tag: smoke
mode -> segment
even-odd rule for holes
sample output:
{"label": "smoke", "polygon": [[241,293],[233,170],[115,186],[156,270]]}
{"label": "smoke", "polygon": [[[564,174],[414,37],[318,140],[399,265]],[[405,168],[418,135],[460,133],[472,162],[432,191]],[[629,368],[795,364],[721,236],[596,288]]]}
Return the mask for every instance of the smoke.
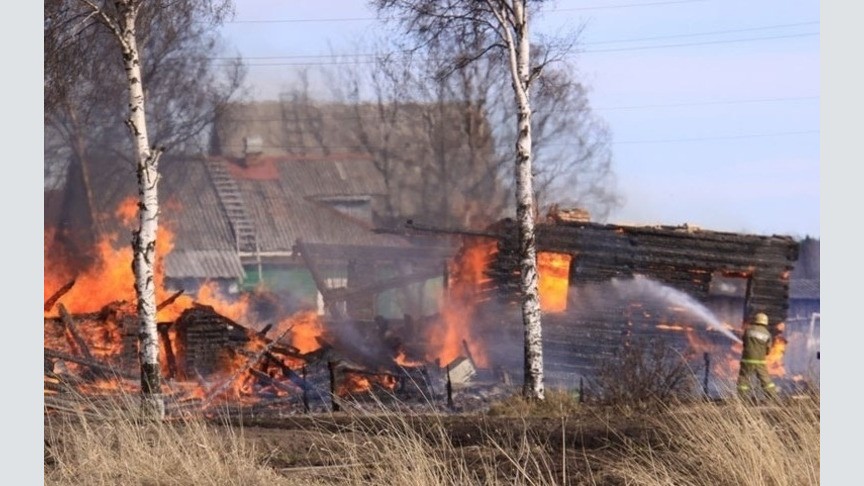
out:
{"label": "smoke", "polygon": [[[641,275],[637,275],[632,278],[619,278],[600,283],[584,284],[570,288],[566,312],[544,315],[544,340],[559,341],[562,332],[569,333],[578,332],[572,326],[586,325],[594,329],[598,324],[621,325],[622,332],[625,328],[625,321],[631,319],[635,322],[645,324],[672,324],[696,326],[702,325],[711,332],[717,332],[737,343],[742,342],[716,313],[687,293]],[[523,363],[523,340],[520,311],[517,307],[485,303],[482,310],[474,315],[471,323],[472,331],[479,345],[484,347],[492,366],[505,368],[515,376],[521,376]],[[554,361],[560,359],[560,343],[555,343],[544,358],[551,367],[555,368]],[[596,337],[584,342],[587,347],[609,345],[605,338]],[[729,350],[721,346],[714,351],[725,354]],[[552,328],[563,325],[571,331]]]}
{"label": "smoke", "polygon": [[[601,283],[581,285],[570,289],[566,313],[549,314],[548,325],[578,326],[582,323],[621,323],[631,317],[637,321],[673,324],[703,325],[712,332],[717,332],[735,342],[742,342],[713,311],[686,293],[641,275],[628,279],[614,279]],[[433,331],[440,333],[445,325],[443,314],[438,314],[410,322],[399,319],[385,319],[379,316],[374,322],[351,320],[326,322],[324,338],[340,355],[357,364],[372,369],[385,369],[393,366],[393,360],[398,353],[403,353],[412,361],[429,361],[429,351],[437,348],[437,341],[429,339]],[[461,345],[464,338],[476,358],[483,356],[490,367],[508,369],[516,378],[522,370],[523,333],[520,309],[502,302],[488,301],[474,311],[468,312],[457,340],[456,354],[465,355],[465,350]],[[557,359],[551,354],[548,359]],[[450,360],[449,355],[442,363]]]}
{"label": "smoke", "polygon": [[631,300],[657,303],[684,309],[690,315],[706,325],[728,337],[732,340],[740,343],[741,339],[727,329],[722,321],[709,309],[688,294],[650,279],[642,275],[634,275],[632,280],[613,279],[611,284],[617,295],[626,300]]}
{"label": "smoke", "polygon": [[401,347],[401,342],[390,327],[388,320],[379,317],[371,327],[368,322],[359,322],[351,319],[336,321],[331,321],[326,324],[324,337],[330,345],[334,347],[340,356],[358,365],[373,369],[385,369],[393,366],[393,359]]}

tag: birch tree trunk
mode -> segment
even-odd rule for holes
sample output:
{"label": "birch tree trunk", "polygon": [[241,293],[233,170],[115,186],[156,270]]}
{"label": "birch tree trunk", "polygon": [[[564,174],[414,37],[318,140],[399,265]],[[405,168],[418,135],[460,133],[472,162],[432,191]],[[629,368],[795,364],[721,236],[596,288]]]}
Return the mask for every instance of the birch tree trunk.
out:
{"label": "birch tree trunk", "polygon": [[98,3],[94,0],[79,0],[92,10],[92,15],[111,31],[120,46],[129,96],[129,114],[126,124],[130,131],[133,139],[138,187],[139,227],[132,233],[133,268],[137,301],[139,360],[141,371],[142,411],[148,416],[161,419],[165,416],[164,400],[161,391],[161,372],[159,364],[159,342],[156,320],[156,295],[154,271],[158,222],[158,162],[161,151],[152,148],[148,137],[145,110],[145,94],[142,80],[141,63],[137,42],[135,24],[143,2],[136,0],[115,0],[111,5],[107,2]]}
{"label": "birch tree trunk", "polygon": [[515,166],[517,217],[520,268],[520,287],[522,294],[522,314],[524,329],[524,375],[523,396],[529,399],[544,400],[542,332],[538,287],[534,216],[535,212],[532,169],[531,107],[529,98],[530,70],[530,48],[527,13],[524,0],[514,0],[512,4],[514,37],[509,38],[512,77],[515,100],[518,108],[517,119],[516,162]]}
{"label": "birch tree trunk", "polygon": [[145,111],[145,96],[142,81],[141,66],[135,31],[135,19],[138,8],[129,8],[122,11],[121,27],[124,65],[129,89],[129,116],[127,123],[134,140],[139,202],[139,227],[133,234],[133,265],[139,325],[139,358],[141,369],[141,381],[143,405],[147,413],[163,419],[165,413],[164,402],[161,392],[161,372],[159,362],[159,345],[156,318],[156,304],[154,269],[156,254],[155,250],[158,224],[158,161],[160,152],[149,145]]}
{"label": "birch tree trunk", "polygon": [[[535,239],[535,191],[532,167],[535,153],[532,137],[532,108],[529,95],[531,86],[546,66],[568,42],[559,45],[547,44],[536,51],[541,53],[542,61],[531,64],[528,12],[528,5],[541,5],[543,0],[372,0],[378,12],[401,23],[408,34],[414,36],[418,42],[415,50],[440,49],[440,45],[456,47],[453,58],[441,63],[443,67],[436,70],[435,77],[448,76],[494,51],[506,53],[516,110],[515,172],[520,279],[524,333],[524,381],[523,394],[527,399],[544,400],[542,335]],[[556,88],[553,93],[543,92],[537,99],[548,103],[559,102],[573,109],[555,110],[568,115],[588,112],[579,84],[570,82],[570,77],[559,74],[558,79],[548,77],[546,87]],[[537,124],[540,144],[544,132],[549,136],[556,136],[573,127],[578,128],[580,145],[586,145],[582,138],[592,141],[594,136],[583,131],[577,119],[550,118],[548,110],[542,122]],[[591,162],[596,156],[603,160],[602,143],[583,147],[570,167]],[[608,158],[587,167],[605,174],[608,169]],[[484,106],[488,90],[480,94]],[[551,133],[544,125],[553,124]],[[488,61],[498,63],[496,56]],[[598,191],[605,198],[608,192]],[[606,202],[612,204],[614,196]],[[590,183],[592,191],[597,188]]]}

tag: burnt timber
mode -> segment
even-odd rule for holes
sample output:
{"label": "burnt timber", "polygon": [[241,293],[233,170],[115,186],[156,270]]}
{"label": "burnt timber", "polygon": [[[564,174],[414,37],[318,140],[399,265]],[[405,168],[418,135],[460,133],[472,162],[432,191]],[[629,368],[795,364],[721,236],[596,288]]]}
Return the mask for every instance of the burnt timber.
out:
{"label": "burnt timber", "polygon": [[[571,295],[590,285],[641,275],[679,290],[703,303],[710,302],[712,280],[716,277],[736,277],[744,280],[746,287],[741,297],[742,315],[747,316],[760,311],[768,314],[772,326],[786,320],[789,306],[789,276],[798,257],[798,243],[791,237],[778,235],[766,236],[704,230],[690,226],[628,226],[571,221],[538,224],[536,228],[537,252],[554,252],[572,255],[569,271],[569,291]],[[622,336],[655,335],[657,321],[635,319],[628,309],[610,308],[587,319],[569,314],[548,314],[544,316],[544,340],[546,368],[550,378],[559,375],[572,379],[574,375],[591,375],[600,356],[614,354],[614,347],[622,342]],[[511,220],[501,220],[489,229],[490,234],[498,235],[497,253],[492,256],[487,273],[491,280],[485,300],[518,308],[519,267],[516,223]],[[665,333],[666,337],[678,342],[677,347],[687,347],[686,339],[679,333]]]}
{"label": "burnt timber", "polygon": [[[582,222],[563,222],[555,224],[540,224],[536,230],[537,251],[566,253],[573,256],[569,274],[571,286],[641,274],[679,289],[701,300],[707,300],[713,274],[744,277],[749,281],[745,300],[745,316],[757,311],[767,313],[772,324],[785,321],[788,309],[789,276],[798,255],[798,244],[789,236],[763,236],[711,231],[678,226],[624,226]],[[518,281],[516,226],[511,220],[500,221],[498,253],[489,273],[500,285],[509,286]]]}

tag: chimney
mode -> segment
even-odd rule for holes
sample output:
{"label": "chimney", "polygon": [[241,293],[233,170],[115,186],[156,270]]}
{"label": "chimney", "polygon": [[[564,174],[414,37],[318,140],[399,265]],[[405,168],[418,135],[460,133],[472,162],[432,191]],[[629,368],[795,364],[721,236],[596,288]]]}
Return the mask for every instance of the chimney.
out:
{"label": "chimney", "polygon": [[263,138],[260,136],[254,135],[256,136],[248,136],[243,138],[243,146],[244,164],[248,167],[256,165],[260,159],[260,156],[263,152]]}

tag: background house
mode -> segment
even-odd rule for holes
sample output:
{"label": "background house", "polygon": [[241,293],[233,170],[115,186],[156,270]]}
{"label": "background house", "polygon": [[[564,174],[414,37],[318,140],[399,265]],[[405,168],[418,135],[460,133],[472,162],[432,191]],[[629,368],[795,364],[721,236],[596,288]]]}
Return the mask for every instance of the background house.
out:
{"label": "background house", "polygon": [[251,139],[263,155],[289,155],[334,157],[340,154],[352,154],[368,158],[383,182],[381,198],[375,200],[375,213],[384,223],[416,219],[447,226],[480,227],[497,219],[505,209],[510,195],[501,185],[499,172],[505,162],[495,156],[491,130],[485,114],[470,106],[460,103],[325,103],[302,99],[231,103],[221,111],[214,125],[210,153],[232,158],[244,157]]}
{"label": "background house", "polygon": [[[374,232],[375,201],[383,196],[386,187],[368,157],[266,155],[252,151],[245,157],[164,157],[160,165],[160,224],[170,235],[171,250],[164,259],[165,283],[172,288],[182,288],[193,295],[204,282],[217,282],[225,294],[237,294],[245,290],[262,289],[276,293],[289,308],[313,307],[324,313],[326,289],[362,289],[379,281],[378,286],[339,302],[343,310],[350,306],[356,315],[371,319],[376,315],[400,317],[409,309],[416,313],[433,312],[440,293],[444,262],[451,251],[447,248],[430,248],[419,239]],[[67,203],[49,206],[56,212],[46,215],[46,224],[65,229],[59,235],[84,262],[87,249],[95,247],[94,233],[85,193],[91,191],[100,235],[116,235],[116,245],[123,245],[135,222],[123,217],[123,212],[134,211],[135,181],[133,168],[105,158],[91,161],[89,184],[84,184],[79,172],[70,171],[63,195],[53,197]],[[298,251],[298,242],[307,249],[305,256]],[[318,271],[317,280],[310,270],[312,263]],[[395,288],[404,282],[410,292]],[[381,279],[390,279],[393,285],[380,284]],[[392,279],[404,275],[406,280]]]}

